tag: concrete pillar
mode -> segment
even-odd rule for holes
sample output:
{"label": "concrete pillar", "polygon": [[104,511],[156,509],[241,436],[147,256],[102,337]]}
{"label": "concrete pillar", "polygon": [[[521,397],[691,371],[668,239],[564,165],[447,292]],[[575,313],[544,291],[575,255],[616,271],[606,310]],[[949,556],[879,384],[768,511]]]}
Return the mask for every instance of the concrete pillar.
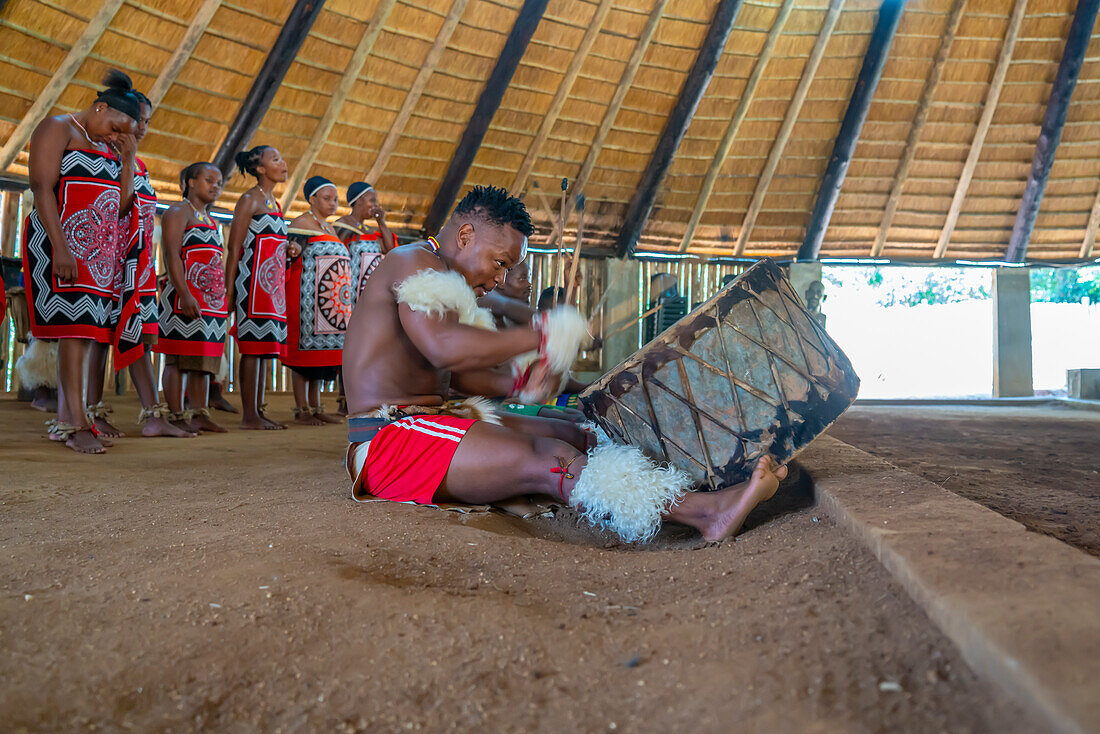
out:
{"label": "concrete pillar", "polygon": [[1030,397],[1034,396],[1030,307],[1030,280],[1028,268],[997,268],[992,271],[993,331],[993,397]]}
{"label": "concrete pillar", "polygon": [[604,259],[605,273],[604,282],[608,284],[609,292],[604,307],[604,328],[630,323],[629,327],[610,337],[605,341],[602,352],[602,367],[605,373],[638,350],[639,331],[641,323],[638,319],[639,309],[639,295],[638,282],[640,269],[639,262],[633,259],[623,260],[612,258]]}
{"label": "concrete pillar", "polygon": [[801,299],[805,302],[807,288],[811,282],[822,280],[822,267],[821,262],[791,262],[788,269],[788,276],[795,291]]}

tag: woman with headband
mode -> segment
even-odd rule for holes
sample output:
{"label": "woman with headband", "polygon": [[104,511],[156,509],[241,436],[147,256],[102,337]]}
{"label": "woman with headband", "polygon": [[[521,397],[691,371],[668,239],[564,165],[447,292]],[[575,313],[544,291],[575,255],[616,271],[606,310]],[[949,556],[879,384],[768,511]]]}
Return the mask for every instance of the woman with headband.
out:
{"label": "woman with headband", "polygon": [[321,425],[340,422],[339,418],[325,413],[320,398],[321,383],[337,379],[342,358],[344,335],[356,299],[348,251],[327,219],[337,212],[338,191],[332,181],[315,175],[305,182],[303,194],[310,207],[308,212],[291,221],[289,231],[290,241],[301,246],[301,255],[293,260],[288,270],[286,287],[288,308],[287,343],[282,362],[291,369],[295,402],[294,421],[306,425]]}
{"label": "woman with headband", "polygon": [[[35,205],[24,226],[22,252],[32,334],[38,339],[59,341],[58,372],[59,395],[57,420],[51,421],[49,439],[62,442],[78,453],[101,454],[111,442],[98,438],[84,410],[85,362],[89,341],[115,343],[117,367],[127,366],[143,353],[140,331],[135,335],[114,328],[116,283],[121,282],[122,245],[130,239],[130,229],[137,226],[136,215],[120,222],[123,201],[133,201],[135,134],[142,107],[128,76],[112,69],[104,80],[105,86],[91,106],[79,112],[48,117],[37,126],[30,140],[29,175]],[[120,310],[123,325],[136,309],[136,298]]]}
{"label": "woman with headband", "polygon": [[[385,210],[379,205],[377,193],[370,184],[363,182],[354,182],[347,190],[347,204],[352,209],[350,213],[336,221],[335,226],[337,234],[347,247],[353,261],[353,273],[356,278],[356,297],[383,255],[391,250],[396,244],[395,236],[388,227],[385,220]],[[370,218],[374,220],[378,231],[374,231],[363,223]]]}

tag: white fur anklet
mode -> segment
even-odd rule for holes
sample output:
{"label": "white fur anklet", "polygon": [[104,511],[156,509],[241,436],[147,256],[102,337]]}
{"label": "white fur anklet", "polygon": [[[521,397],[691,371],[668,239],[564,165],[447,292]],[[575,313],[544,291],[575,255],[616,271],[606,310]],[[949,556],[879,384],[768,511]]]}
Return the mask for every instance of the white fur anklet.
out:
{"label": "white fur anklet", "polygon": [[569,499],[570,505],[579,510],[584,518],[593,524],[613,531],[627,542],[644,542],[650,540],[660,527],[662,515],[670,510],[695,483],[687,473],[673,466],[660,466],[634,446],[614,444],[604,444],[592,450]]}

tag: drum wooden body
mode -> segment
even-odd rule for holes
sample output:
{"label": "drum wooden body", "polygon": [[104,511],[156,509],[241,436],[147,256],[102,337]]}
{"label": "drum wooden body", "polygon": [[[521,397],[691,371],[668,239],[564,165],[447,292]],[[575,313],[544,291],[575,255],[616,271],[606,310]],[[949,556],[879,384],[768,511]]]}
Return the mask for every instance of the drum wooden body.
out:
{"label": "drum wooden body", "polygon": [[780,268],[771,260],[762,260],[579,395],[583,410],[616,440],[636,445],[652,457],[669,462],[691,473],[702,490],[716,490],[748,479],[759,457],[769,454],[782,464],[796,455],[838,418],[854,401],[860,383],[847,357],[808,312]]}

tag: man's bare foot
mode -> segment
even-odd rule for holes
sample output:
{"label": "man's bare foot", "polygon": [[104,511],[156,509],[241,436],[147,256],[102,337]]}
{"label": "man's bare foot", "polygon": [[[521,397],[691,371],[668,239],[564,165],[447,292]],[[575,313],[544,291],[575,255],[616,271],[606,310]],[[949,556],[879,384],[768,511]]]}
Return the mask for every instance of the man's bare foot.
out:
{"label": "man's bare foot", "polygon": [[270,430],[284,430],[288,428],[287,424],[276,421],[268,417],[265,413],[261,413],[260,418],[268,425]]}
{"label": "man's bare foot", "polygon": [[303,425],[316,426],[326,425],[326,421],[316,415],[308,408],[296,408],[294,411],[294,423]]}
{"label": "man's bare foot", "polygon": [[93,427],[97,435],[102,437],[115,438],[125,437],[125,433],[107,421],[106,418],[98,417],[93,419]]}
{"label": "man's bare foot", "polygon": [[192,432],[176,426],[164,418],[158,417],[149,417],[145,421],[142,431],[142,435],[146,437],[162,437],[191,438],[197,435]]}
{"label": "man's bare foot", "polygon": [[88,428],[84,428],[74,433],[65,440],[65,445],[76,452],[83,454],[105,454],[105,447],[96,436],[92,430]]}
{"label": "man's bare foot", "polygon": [[209,404],[210,408],[221,411],[235,414],[240,413],[240,409],[228,402],[220,390],[215,393],[212,386],[210,392]]}
{"label": "man's bare foot", "polygon": [[689,493],[670,514],[668,519],[690,525],[699,530],[708,542],[720,541],[733,536],[739,531],[746,518],[757,505],[773,496],[777,490],[780,482],[787,474],[787,466],[777,466],[772,457],[764,456],[758,462],[750,479],[736,486],[716,492],[704,493]]}
{"label": "man's bare foot", "polygon": [[315,417],[328,424],[338,424],[343,423],[343,420],[337,415],[328,414],[323,412],[315,413]]}

